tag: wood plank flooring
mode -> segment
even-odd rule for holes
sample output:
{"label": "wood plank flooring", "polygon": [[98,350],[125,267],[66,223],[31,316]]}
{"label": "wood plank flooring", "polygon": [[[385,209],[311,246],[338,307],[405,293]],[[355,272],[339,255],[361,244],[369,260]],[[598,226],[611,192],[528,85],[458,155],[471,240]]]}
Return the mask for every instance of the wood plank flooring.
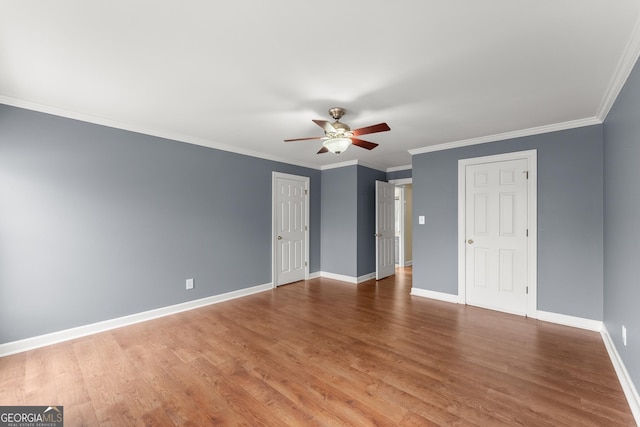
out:
{"label": "wood plank flooring", "polygon": [[398,270],[396,277],[356,285],[325,279],[300,282],[258,294],[6,357],[0,359],[0,405],[63,405],[66,426],[202,426],[217,425],[320,426],[369,425],[417,426],[456,425],[467,426],[629,426],[636,425],[599,334],[496,312],[410,296],[411,268]]}

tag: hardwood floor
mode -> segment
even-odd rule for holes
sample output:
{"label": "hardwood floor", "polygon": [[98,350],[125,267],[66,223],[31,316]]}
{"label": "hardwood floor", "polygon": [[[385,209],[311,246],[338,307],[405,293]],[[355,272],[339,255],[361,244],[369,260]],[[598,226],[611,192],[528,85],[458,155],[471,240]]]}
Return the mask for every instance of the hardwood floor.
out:
{"label": "hardwood floor", "polygon": [[105,426],[156,425],[161,426],[258,425],[388,425],[411,426],[448,425],[507,426],[629,426],[635,423],[599,334],[482,309],[409,296],[412,269],[400,269],[396,277],[354,285],[323,278],[292,284],[270,291],[22,353],[0,359],[0,405],[64,405],[65,426]]}

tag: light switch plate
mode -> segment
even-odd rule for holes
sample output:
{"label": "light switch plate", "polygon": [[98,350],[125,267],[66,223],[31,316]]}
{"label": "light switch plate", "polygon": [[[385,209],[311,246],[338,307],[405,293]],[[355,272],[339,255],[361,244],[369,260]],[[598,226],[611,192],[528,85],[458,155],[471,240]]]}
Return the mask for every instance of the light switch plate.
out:
{"label": "light switch plate", "polygon": [[425,217],[424,215],[420,215],[419,218],[419,223],[420,225],[424,225],[425,223]]}
{"label": "light switch plate", "polygon": [[195,288],[194,287],[194,279],[192,278],[186,280],[186,288],[187,290]]}

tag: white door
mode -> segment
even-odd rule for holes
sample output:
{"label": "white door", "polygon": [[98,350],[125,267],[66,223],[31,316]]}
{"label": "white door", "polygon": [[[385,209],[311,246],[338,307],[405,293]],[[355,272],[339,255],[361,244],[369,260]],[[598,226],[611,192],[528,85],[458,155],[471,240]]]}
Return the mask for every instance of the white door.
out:
{"label": "white door", "polygon": [[375,232],[376,242],[376,257],[377,261],[376,268],[376,280],[395,274],[395,185],[387,182],[376,181],[376,228]]}
{"label": "white door", "polygon": [[523,315],[527,315],[527,244],[528,212],[527,159],[512,160],[470,165],[466,166],[465,222],[466,258],[466,300],[467,304]]}
{"label": "white door", "polygon": [[308,178],[274,173],[274,246],[275,250],[274,263],[274,282],[277,286],[305,279],[307,268],[307,262],[306,258],[308,221],[307,207],[308,189]]}

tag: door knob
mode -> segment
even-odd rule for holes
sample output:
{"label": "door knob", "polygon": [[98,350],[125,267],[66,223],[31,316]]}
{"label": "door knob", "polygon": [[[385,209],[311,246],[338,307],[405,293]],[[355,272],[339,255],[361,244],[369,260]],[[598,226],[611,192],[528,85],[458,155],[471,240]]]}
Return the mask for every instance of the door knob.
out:
{"label": "door knob", "polygon": [[282,236],[278,236],[277,238],[278,240],[282,240]]}
{"label": "door knob", "polygon": [[473,244],[474,242],[474,240],[473,239],[469,239],[468,242],[469,244]]}

